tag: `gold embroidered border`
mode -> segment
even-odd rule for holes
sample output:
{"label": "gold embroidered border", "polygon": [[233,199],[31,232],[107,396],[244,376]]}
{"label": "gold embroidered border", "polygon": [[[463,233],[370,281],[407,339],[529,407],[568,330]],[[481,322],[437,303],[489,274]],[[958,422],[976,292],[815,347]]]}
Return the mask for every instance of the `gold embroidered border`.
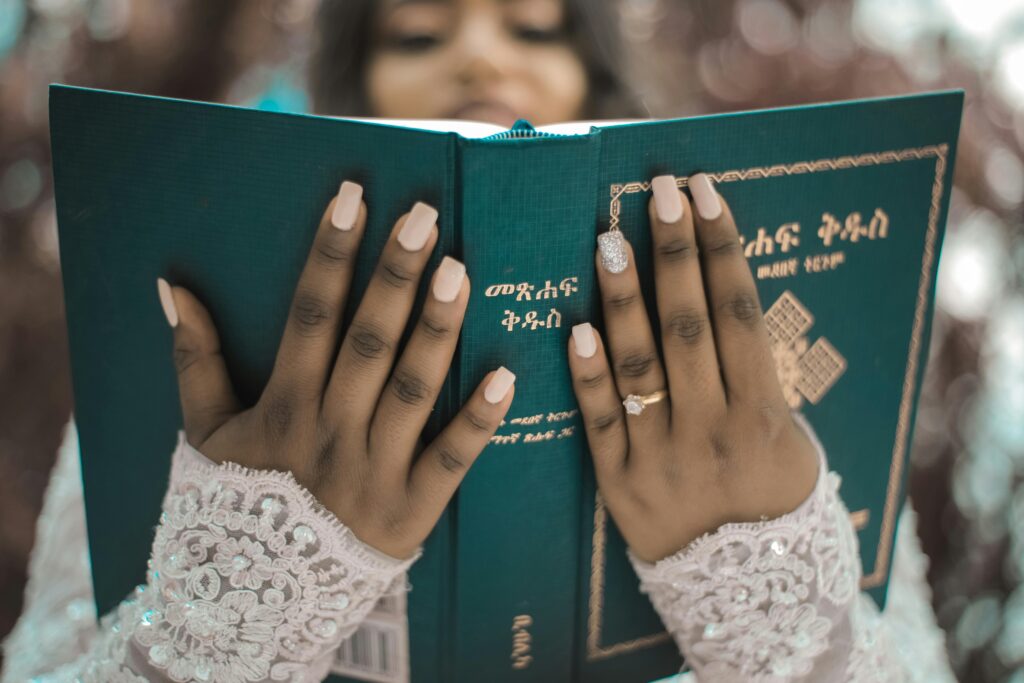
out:
{"label": "gold embroidered border", "polygon": [[[881,531],[874,569],[862,578],[861,588],[870,588],[883,584],[890,559],[896,514],[896,501],[905,459],[905,449],[920,352],[935,245],[947,160],[948,144],[929,146],[769,166],[719,172],[707,174],[718,183],[723,183],[896,163],[901,161],[935,158],[935,171],[921,271],[917,295],[907,364],[904,379]],[[670,634],[666,631],[610,645],[601,645],[607,513],[601,496],[598,491],[595,500],[587,647],[588,661],[599,660],[662,643],[670,639]],[[622,195],[650,191],[650,182],[638,182],[610,185],[610,230],[618,230]],[[681,187],[687,186],[688,177],[679,176],[676,183]],[[866,523],[866,514],[855,522]]]}

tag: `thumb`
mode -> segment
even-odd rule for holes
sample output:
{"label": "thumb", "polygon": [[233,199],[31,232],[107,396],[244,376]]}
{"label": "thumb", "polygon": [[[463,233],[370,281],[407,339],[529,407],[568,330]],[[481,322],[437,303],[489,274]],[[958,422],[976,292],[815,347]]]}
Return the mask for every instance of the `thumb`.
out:
{"label": "thumb", "polygon": [[220,340],[209,313],[196,297],[183,287],[170,285],[164,278],[157,278],[158,295],[166,317],[173,330],[173,358],[178,380],[180,398],[186,435],[190,443],[197,448],[233,415],[240,411],[240,405],[232,387],[220,348]]}

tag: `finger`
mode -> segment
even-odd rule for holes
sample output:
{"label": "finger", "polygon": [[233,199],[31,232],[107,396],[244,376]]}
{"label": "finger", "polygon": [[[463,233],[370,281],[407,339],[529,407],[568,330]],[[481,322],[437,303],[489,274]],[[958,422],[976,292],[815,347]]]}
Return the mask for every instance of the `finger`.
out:
{"label": "finger", "polygon": [[414,207],[397,221],[384,248],[370,282],[343,341],[328,384],[325,403],[338,419],[350,424],[368,425],[393,364],[397,346],[408,322],[421,276],[438,237],[436,209],[422,202],[417,202]]}
{"label": "finger", "polygon": [[366,207],[362,199],[362,186],[345,180],[324,212],[294,293],[288,319],[266,392],[320,402],[334,358],[340,324],[354,271],[355,259],[366,222]]}
{"label": "finger", "polygon": [[416,443],[432,410],[445,379],[456,347],[470,293],[470,285],[462,263],[446,255],[433,277],[430,290],[417,324],[385,388],[373,417],[370,433],[370,452],[388,454],[383,465],[407,476]]}
{"label": "finger", "polygon": [[771,402],[779,406],[786,404],[778,381],[769,338],[752,273],[743,251],[735,222],[728,205],[715,189],[707,175],[698,172],[688,180],[697,207],[696,230],[697,241],[702,255],[702,264],[719,364],[724,378],[727,403],[737,401],[760,405]]}
{"label": "finger", "polygon": [[[621,399],[631,394],[646,395],[667,388],[666,382],[641,291],[631,245],[622,237],[605,237],[605,235],[621,235],[621,231],[601,233],[596,269],[601,292],[607,339],[615,382]],[[647,406],[640,415],[630,415],[627,425],[631,443],[641,445],[664,437],[669,423],[669,400],[665,399]],[[620,265],[625,261],[624,267],[620,268],[608,266],[617,259]],[[621,249],[621,257],[614,256]]]}
{"label": "finger", "polygon": [[673,424],[677,418],[683,423],[701,422],[725,405],[725,397],[704,289],[694,229],[692,208],[672,175],[664,175],[652,179],[653,195],[649,204],[656,291],[665,366],[672,398]]}
{"label": "finger", "polygon": [[471,466],[490,441],[513,401],[515,375],[503,366],[487,375],[453,420],[420,455],[410,471],[408,483],[410,500],[414,510],[433,527]]}
{"label": "finger", "polygon": [[158,294],[164,313],[173,329],[173,358],[177,376],[185,432],[189,443],[199,447],[228,419],[242,409],[234,392],[220,348],[219,336],[206,308],[185,288],[171,285],[162,278],[157,278]]}
{"label": "finger", "polygon": [[578,401],[599,486],[607,491],[608,485],[620,479],[619,475],[626,464],[628,453],[628,440],[625,411],[615,387],[603,342],[590,323],[581,323],[573,327],[569,342],[569,365],[575,393]]}

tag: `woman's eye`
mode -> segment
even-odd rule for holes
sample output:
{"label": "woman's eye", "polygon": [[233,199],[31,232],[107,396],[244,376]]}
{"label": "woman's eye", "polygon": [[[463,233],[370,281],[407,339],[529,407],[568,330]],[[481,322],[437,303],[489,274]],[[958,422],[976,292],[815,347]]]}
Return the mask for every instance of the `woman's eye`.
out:
{"label": "woman's eye", "polygon": [[524,26],[519,26],[515,31],[518,36],[522,39],[529,42],[554,42],[562,39],[563,35],[561,28],[548,28]]}
{"label": "woman's eye", "polygon": [[437,35],[425,33],[395,35],[388,41],[392,47],[402,51],[415,52],[430,49],[439,43],[440,39]]}

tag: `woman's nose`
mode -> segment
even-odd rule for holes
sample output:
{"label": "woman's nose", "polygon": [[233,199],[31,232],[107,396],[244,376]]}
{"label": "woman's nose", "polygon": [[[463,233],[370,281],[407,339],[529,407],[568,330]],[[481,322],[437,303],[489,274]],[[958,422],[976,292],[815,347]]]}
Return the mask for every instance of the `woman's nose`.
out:
{"label": "woman's nose", "polygon": [[468,16],[461,22],[453,45],[458,65],[458,77],[468,83],[499,79],[507,75],[514,62],[515,52],[512,42],[505,33],[499,18],[482,13]]}

